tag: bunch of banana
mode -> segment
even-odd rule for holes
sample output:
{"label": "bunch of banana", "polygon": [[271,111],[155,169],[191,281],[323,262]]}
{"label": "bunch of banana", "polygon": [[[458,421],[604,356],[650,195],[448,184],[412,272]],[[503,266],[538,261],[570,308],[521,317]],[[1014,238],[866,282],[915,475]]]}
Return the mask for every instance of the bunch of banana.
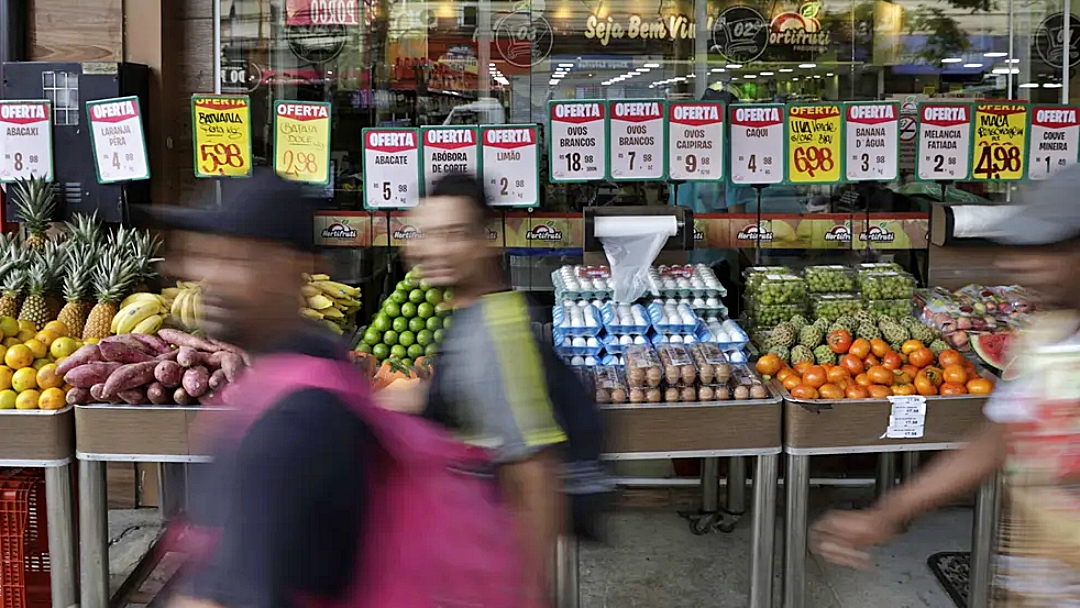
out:
{"label": "bunch of banana", "polygon": [[120,305],[119,310],[112,320],[111,325],[112,334],[126,334],[131,333],[152,334],[158,330],[163,323],[172,303],[166,296],[147,292],[139,292],[129,295]]}
{"label": "bunch of banana", "polygon": [[198,329],[201,325],[203,306],[201,290],[201,284],[197,282],[177,281],[176,287],[163,289],[162,294],[167,298],[171,298],[171,305],[169,310],[172,325],[190,331]]}
{"label": "bunch of banana", "polygon": [[355,313],[361,308],[360,289],[355,287],[332,281],[328,275],[323,274],[309,275],[305,273],[303,277],[305,281],[300,294],[300,315],[315,320],[323,320],[329,328],[340,334],[347,328],[355,324]]}

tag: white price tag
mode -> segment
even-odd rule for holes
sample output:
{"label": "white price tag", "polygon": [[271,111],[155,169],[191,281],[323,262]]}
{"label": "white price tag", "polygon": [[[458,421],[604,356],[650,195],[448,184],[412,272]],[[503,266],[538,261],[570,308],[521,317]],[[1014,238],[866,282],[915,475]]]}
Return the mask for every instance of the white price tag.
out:
{"label": "white price tag", "polygon": [[668,177],[673,180],[702,181],[713,181],[723,178],[724,158],[724,105],[717,102],[671,102],[668,107]]}
{"label": "white price tag", "polygon": [[39,178],[44,177],[48,182],[53,180],[53,164],[51,106],[49,101],[0,101],[0,183],[8,183],[20,179]]}
{"label": "white price tag", "polygon": [[880,181],[891,182],[899,177],[899,104],[895,102],[878,102],[860,103],[856,102],[846,105],[846,123],[845,178],[851,181]]}
{"label": "white price tag", "polygon": [[430,192],[435,182],[442,176],[449,173],[462,173],[478,175],[479,148],[478,143],[478,130],[474,127],[423,127],[421,131],[423,148],[423,168],[425,193]]}
{"label": "white price tag", "polygon": [[609,165],[611,180],[655,180],[664,178],[665,137],[664,102],[657,100],[650,101],[625,101],[609,102],[610,118]]}
{"label": "white price tag", "polygon": [[369,209],[396,209],[413,207],[418,204],[420,192],[420,170],[419,137],[416,129],[400,128],[371,128],[362,130],[362,146],[364,173],[364,206]]}
{"label": "white price tag", "polygon": [[481,127],[482,173],[491,206],[531,207],[539,205],[539,158],[537,129],[535,125],[507,125],[494,127]]}
{"label": "white price tag", "polygon": [[1032,180],[1041,180],[1046,179],[1061,169],[1077,162],[1080,145],[1080,108],[1073,106],[1051,105],[1049,106],[1033,106],[1030,110],[1030,124],[1028,177]]}
{"label": "white price tag", "polygon": [[968,178],[970,171],[970,151],[972,140],[971,108],[968,104],[944,103],[925,103],[919,106],[919,118],[917,144],[916,169],[917,179],[929,181],[962,181]]}
{"label": "white price tag", "polygon": [[91,140],[99,183],[112,183],[121,181],[150,179],[150,172],[139,103],[137,97],[129,97],[87,102],[87,111],[89,119]]}
{"label": "white price tag", "polygon": [[785,173],[785,124],[784,107],[780,105],[741,105],[730,108],[731,183],[748,185],[759,184],[775,184],[783,181]]}
{"label": "white price tag", "polygon": [[894,439],[915,439],[922,438],[924,434],[926,411],[925,397],[919,396],[889,396],[891,409],[888,428],[881,438]]}
{"label": "white price tag", "polygon": [[552,101],[550,105],[549,139],[550,143],[549,164],[549,178],[552,183],[602,180],[606,177],[607,125],[605,120],[606,107],[603,101]]}

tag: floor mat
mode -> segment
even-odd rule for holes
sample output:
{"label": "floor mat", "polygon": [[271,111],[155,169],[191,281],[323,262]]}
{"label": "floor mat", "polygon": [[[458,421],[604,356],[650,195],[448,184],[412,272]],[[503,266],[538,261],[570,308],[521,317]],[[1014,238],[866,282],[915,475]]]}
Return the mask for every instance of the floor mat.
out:
{"label": "floor mat", "polygon": [[927,560],[927,564],[932,572],[952,599],[957,608],[967,608],[968,604],[970,576],[970,552],[941,552],[930,556]]}

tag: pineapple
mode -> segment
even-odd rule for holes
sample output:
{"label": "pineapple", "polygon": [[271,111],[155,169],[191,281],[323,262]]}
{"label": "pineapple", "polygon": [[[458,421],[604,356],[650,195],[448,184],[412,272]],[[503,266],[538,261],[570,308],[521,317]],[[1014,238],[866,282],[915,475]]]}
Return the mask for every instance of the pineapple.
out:
{"label": "pineapple", "polygon": [[55,210],[56,200],[56,190],[54,185],[43,178],[33,178],[18,180],[11,189],[19,218],[24,222],[27,233],[24,243],[25,248],[39,251],[44,249],[45,243],[49,240],[46,233]]}
{"label": "pineapple", "polygon": [[99,260],[93,272],[93,283],[97,300],[97,304],[92,308],[86,321],[82,336],[84,340],[92,338],[102,339],[109,336],[112,319],[118,313],[118,304],[124,297],[134,277],[135,265],[122,248],[110,248]]}
{"label": "pineapple", "polygon": [[87,246],[93,245],[99,242],[101,234],[101,226],[98,220],[96,209],[92,214],[88,215],[81,213],[74,214],[74,222],[67,222],[68,240],[72,242]]}
{"label": "pineapple", "polygon": [[26,281],[26,269],[15,267],[6,273],[0,285],[0,290],[2,290],[2,296],[0,296],[0,317],[11,317],[13,318],[18,316],[23,291]]}
{"label": "pineapple", "polygon": [[134,285],[132,290],[136,292],[147,291],[149,287],[149,283],[159,277],[154,265],[164,259],[157,256],[162,244],[161,238],[149,231],[140,232],[132,229],[130,240],[128,242],[130,252],[135,264],[135,276],[133,280]]}
{"label": "pineapple", "polygon": [[68,329],[69,336],[81,336],[84,329],[86,318],[93,305],[88,299],[95,266],[99,253],[96,247],[73,246],[68,248],[63,286],[63,293],[66,303],[57,316],[57,320],[61,321]]}
{"label": "pineapple", "polygon": [[52,320],[44,294],[50,277],[50,269],[44,255],[34,257],[27,274],[27,296],[23,303],[18,315],[18,319],[32,322],[40,330],[48,322]]}

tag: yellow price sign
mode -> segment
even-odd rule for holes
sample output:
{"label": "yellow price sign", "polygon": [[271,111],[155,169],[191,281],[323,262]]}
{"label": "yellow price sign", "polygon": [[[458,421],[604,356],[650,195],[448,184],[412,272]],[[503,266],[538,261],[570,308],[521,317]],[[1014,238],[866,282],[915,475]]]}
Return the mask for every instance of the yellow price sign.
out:
{"label": "yellow price sign", "polygon": [[842,138],[842,107],[837,104],[809,104],[790,106],[788,114],[788,158],[787,169],[788,181],[795,184],[832,184],[841,182]]}
{"label": "yellow price sign", "polygon": [[274,147],[275,151],[275,172],[287,179],[326,186],[330,180],[330,104],[322,102],[278,101],[275,105]]}
{"label": "yellow price sign", "polygon": [[226,177],[249,177],[252,170],[252,146],[250,112],[250,99],[246,96],[220,95],[194,95],[192,101],[195,176],[201,178]]}
{"label": "yellow price sign", "polygon": [[1028,106],[1020,102],[984,102],[974,104],[974,144],[972,150],[972,177],[977,180],[1019,180],[1024,178],[1025,172],[1028,131]]}

